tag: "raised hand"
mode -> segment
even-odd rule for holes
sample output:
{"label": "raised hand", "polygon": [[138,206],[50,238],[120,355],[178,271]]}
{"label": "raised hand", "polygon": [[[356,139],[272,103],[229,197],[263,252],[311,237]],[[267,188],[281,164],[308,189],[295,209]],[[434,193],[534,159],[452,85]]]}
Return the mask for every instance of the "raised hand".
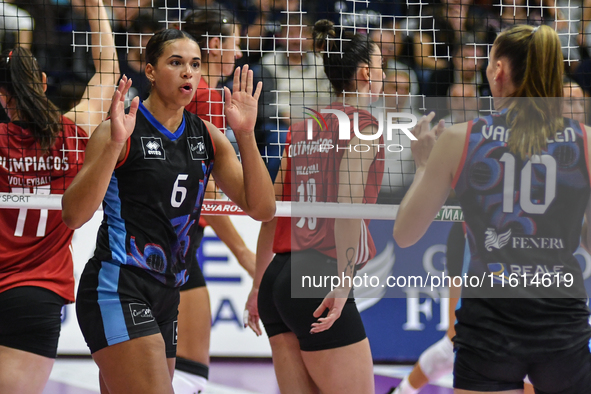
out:
{"label": "raised hand", "polygon": [[246,134],[254,132],[254,127],[256,122],[258,101],[262,88],[262,81],[257,84],[256,90],[253,95],[253,72],[248,69],[248,65],[243,65],[242,70],[238,66],[234,72],[233,93],[226,87],[224,87],[225,97],[225,114],[228,124],[236,134]]}
{"label": "raised hand", "polygon": [[443,120],[440,120],[437,125],[430,129],[430,123],[436,114],[432,111],[429,115],[421,117],[417,124],[412,131],[413,135],[418,139],[411,142],[411,148],[416,167],[417,169],[425,165],[426,165],[428,158],[435,143],[440,134],[443,132],[445,124]]}
{"label": "raised hand", "polygon": [[[328,330],[341,315],[343,307],[347,301],[350,289],[344,288],[335,288],[326,296],[320,306],[314,311],[313,316],[318,319],[316,323],[312,323],[310,333],[317,333]],[[329,311],[326,317],[322,318],[320,317],[327,308]]]}
{"label": "raised hand", "polygon": [[124,75],[119,82],[119,84],[113,96],[110,112],[111,116],[111,140],[117,143],[125,143],[134,130],[136,119],[136,115],[139,105],[139,97],[136,96],[131,103],[130,109],[128,114],[125,114],[125,97],[132,84],[132,80],[128,78]]}

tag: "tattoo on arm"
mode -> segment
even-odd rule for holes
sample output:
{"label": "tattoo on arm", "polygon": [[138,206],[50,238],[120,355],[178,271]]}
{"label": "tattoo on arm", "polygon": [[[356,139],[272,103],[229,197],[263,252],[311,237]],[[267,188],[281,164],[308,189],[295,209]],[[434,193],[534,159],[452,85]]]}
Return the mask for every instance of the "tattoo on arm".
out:
{"label": "tattoo on arm", "polygon": [[347,276],[351,276],[351,278],[354,274],[354,270],[355,262],[356,251],[354,247],[349,247],[346,252],[347,264],[344,271],[344,275]]}

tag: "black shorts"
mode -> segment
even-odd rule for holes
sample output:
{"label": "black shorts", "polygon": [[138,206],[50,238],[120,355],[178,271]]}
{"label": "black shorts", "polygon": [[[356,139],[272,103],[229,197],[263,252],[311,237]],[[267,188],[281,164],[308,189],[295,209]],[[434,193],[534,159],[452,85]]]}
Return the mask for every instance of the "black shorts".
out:
{"label": "black shorts", "polygon": [[67,300],[45,288],[29,286],[23,286],[10,289],[0,293],[0,345],[28,352],[49,358],[56,358],[61,325],[61,311]]}
{"label": "black shorts", "polygon": [[[325,275],[337,275],[337,261],[316,251],[306,251],[281,254],[277,254],[265,272],[261,282],[258,298],[259,315],[269,337],[287,332],[292,332],[298,337],[301,351],[314,351],[338,348],[356,343],[366,338],[364,327],[354,299],[350,297],[343,308],[342,313],[330,329],[320,333],[310,334],[311,324],[318,320],[312,315],[324,298],[292,298],[291,291],[291,264],[297,264],[301,267],[308,265],[314,265],[314,274],[320,274],[319,266]],[[323,317],[327,314],[326,310]]]}
{"label": "black shorts", "polygon": [[92,258],[86,265],[80,280],[76,304],[78,321],[86,342],[92,353],[112,345],[136,338],[161,333],[164,339],[167,359],[176,357],[177,331],[177,321],[179,298],[179,289],[166,286],[140,268],[99,261]]}
{"label": "black shorts", "polygon": [[[180,291],[184,291],[189,290],[196,288],[205,287],[206,283],[205,279],[196,256],[196,250],[194,258],[191,262],[188,272],[189,276],[187,282],[180,287]],[[197,234],[198,240],[197,245],[200,245],[202,239],[204,235],[204,227],[198,226],[198,230]]]}
{"label": "black shorts", "polygon": [[493,358],[478,353],[470,349],[460,348],[456,350],[454,369],[454,388],[481,392],[500,391],[523,389],[523,380],[527,374],[534,387],[536,394],[580,394],[589,392],[591,388],[591,354],[588,343],[584,343],[582,346],[564,351],[551,353],[546,356],[528,360],[513,357]]}
{"label": "black shorts", "polygon": [[463,222],[454,222],[448,235],[446,254],[446,267],[448,275],[451,277],[461,276],[463,270],[464,254],[466,241],[463,228]]}

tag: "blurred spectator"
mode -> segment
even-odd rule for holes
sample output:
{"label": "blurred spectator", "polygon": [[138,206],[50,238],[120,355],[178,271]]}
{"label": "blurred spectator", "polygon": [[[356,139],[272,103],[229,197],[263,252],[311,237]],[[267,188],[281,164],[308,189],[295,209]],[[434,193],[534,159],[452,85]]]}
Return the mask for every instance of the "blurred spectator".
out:
{"label": "blurred spectator", "polygon": [[[412,56],[407,56],[409,48],[411,44],[406,33],[405,24],[406,19],[398,19],[385,17],[381,19],[381,25],[374,26],[370,32],[371,39],[379,45],[381,49],[384,65],[384,70],[404,71],[410,79],[410,94],[419,96],[420,88],[417,76],[412,67],[413,60]],[[420,96],[412,98],[413,106],[419,105],[421,100]]]}
{"label": "blurred spectator", "polygon": [[[456,44],[450,67],[440,70],[436,70],[431,76],[425,88],[425,105],[428,111],[435,111],[437,120],[450,114],[450,100],[448,99],[451,86],[455,84],[473,85],[477,97],[483,97],[490,96],[490,89],[486,75],[485,57],[486,59],[485,45],[478,41],[478,38],[472,33],[463,33],[461,40],[462,44]],[[490,102],[482,100],[480,110],[485,110],[490,106]]]}
{"label": "blurred spectator", "polygon": [[[495,32],[494,26],[490,23],[495,20],[483,8],[472,5],[472,0],[442,0],[442,3],[428,7],[418,21],[418,27],[421,31],[414,34],[414,50],[415,62],[418,68],[418,77],[424,89],[434,70],[450,68],[450,62],[454,52],[453,44],[459,40],[462,33],[467,32],[473,32],[479,36],[482,41],[490,43],[494,42]],[[426,18],[423,16],[432,16]]]}
{"label": "blurred spectator", "polygon": [[322,59],[314,55],[312,36],[312,23],[302,14],[290,14],[286,20],[288,22],[283,26],[280,36],[281,49],[277,49],[274,53],[269,53],[263,56],[261,63],[274,78],[277,92],[272,104],[277,110],[276,114],[286,130],[289,125],[304,119],[304,107],[316,108],[328,105],[330,101],[330,85],[323,69]]}
{"label": "blurred spectator", "polygon": [[18,45],[30,49],[33,39],[34,20],[28,12],[18,7],[3,0],[4,1],[0,1],[0,41],[2,44],[1,50],[14,47]]}
{"label": "blurred spectator", "polygon": [[386,75],[386,78],[384,82],[384,106],[387,112],[395,110],[402,112],[410,109],[411,78],[409,74],[406,70],[394,70],[390,69],[385,71]]}
{"label": "blurred spectator", "polygon": [[319,0],[306,5],[315,16],[314,20],[326,19],[330,20],[337,24],[349,29],[355,28],[357,32],[363,32],[371,27],[379,24],[380,18],[384,18],[405,15],[407,5],[407,1],[403,0],[375,0],[369,1]]}
{"label": "blurred spectator", "polygon": [[498,31],[504,30],[513,25],[518,24],[526,24],[534,26],[545,24],[553,28],[558,32],[562,48],[565,61],[566,70],[575,69],[581,59],[581,54],[579,48],[578,21],[580,12],[576,11],[575,0],[567,0],[569,5],[558,6],[559,1],[553,0],[543,0],[539,1],[531,0],[504,0],[494,5],[496,9],[495,13],[499,16],[499,22]]}
{"label": "blurred spectator", "polygon": [[479,117],[478,104],[478,96],[476,86],[467,84],[455,83],[449,87],[450,107],[450,114],[443,118],[446,124],[446,128],[452,125],[469,121]]}
{"label": "blurred spectator", "polygon": [[152,0],[110,0],[106,2],[111,4],[109,10],[111,14],[113,31],[125,31],[129,29],[134,21],[137,17],[141,9],[146,10],[144,11],[153,10],[152,5]]}
{"label": "blurred spectator", "polygon": [[150,83],[144,72],[146,64],[145,61],[145,50],[147,43],[153,34],[164,28],[164,24],[158,21],[162,19],[162,15],[154,14],[153,10],[142,10],[132,22],[128,32],[124,36],[126,39],[126,45],[118,48],[118,53],[121,73],[132,79],[133,83],[132,87],[128,91],[126,99],[131,100],[138,95],[142,101],[147,98],[150,90]]}
{"label": "blurred spectator", "polygon": [[[398,133],[393,134],[393,138],[385,143],[389,147],[385,149],[385,166],[381,192],[389,194],[395,203],[399,203],[405,192],[412,182],[415,170],[414,162],[410,148],[410,139],[398,130]],[[383,119],[385,128],[387,120],[388,112],[395,112],[412,113],[418,116],[418,112],[416,108],[411,108],[411,102],[409,94],[411,84],[409,74],[403,70],[387,70],[384,82]],[[400,118],[400,123],[407,123],[410,119]]]}
{"label": "blurred spectator", "polygon": [[[33,36],[32,51],[41,67],[47,75],[47,88],[46,95],[52,101],[60,104],[61,109],[68,110],[67,106],[78,100],[76,85],[86,86],[95,71],[92,56],[92,52],[88,46],[91,38],[87,35],[90,30],[83,6],[83,2],[79,0],[63,1],[31,0],[22,0],[18,5],[28,11],[36,21]],[[63,89],[62,85],[72,85],[73,89]],[[68,92],[66,97],[61,97],[64,92]]]}
{"label": "blurred spectator", "polygon": [[464,33],[461,37],[460,44],[456,44],[452,59],[448,67],[433,72],[425,89],[425,95],[433,97],[446,97],[449,91],[450,85],[456,83],[476,85],[479,96],[489,96],[490,92],[487,79],[485,73],[485,61],[486,55],[484,42],[478,40],[476,35],[468,33]]}
{"label": "blurred spectator", "polygon": [[304,10],[300,0],[249,0],[245,7],[245,12],[236,16],[241,20],[242,26],[242,35],[246,37],[243,44],[245,51],[244,63],[253,64],[261,59],[264,53],[275,51],[275,46],[274,37],[279,36],[282,30],[282,24],[285,24],[286,15],[295,15],[299,16]]}
{"label": "blurred spectator", "polygon": [[223,107],[222,91],[217,89],[224,78],[233,76],[235,68],[235,62],[243,56],[240,46],[240,26],[236,24],[232,14],[223,8],[217,9],[198,10],[187,14],[184,19],[185,23],[185,31],[195,37],[201,49],[201,79],[196,93],[190,104],[185,107],[188,111],[197,114],[200,118],[208,120],[225,133],[226,129]]}

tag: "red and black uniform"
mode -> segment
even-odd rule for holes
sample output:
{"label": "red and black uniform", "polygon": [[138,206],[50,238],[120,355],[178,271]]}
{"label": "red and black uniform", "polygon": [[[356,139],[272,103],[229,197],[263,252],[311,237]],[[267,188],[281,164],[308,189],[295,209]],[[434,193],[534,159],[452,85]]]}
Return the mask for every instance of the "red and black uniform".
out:
{"label": "red and black uniform", "polygon": [[[336,220],[310,217],[299,217],[296,209],[292,208],[292,218],[279,218],[274,239],[274,251],[276,256],[269,266],[262,280],[259,292],[259,313],[269,336],[291,331],[295,333],[300,342],[300,348],[306,352],[340,347],[355,343],[365,338],[365,332],[353,298],[349,298],[340,317],[328,331],[312,335],[308,333],[314,320],[313,313],[330,289],[330,285],[316,290],[302,287],[301,281],[304,274],[319,277],[338,275],[336,246],[334,228]],[[288,149],[290,158],[284,184],[284,200],[325,203],[338,201],[339,171],[345,152],[356,149],[349,144],[350,139],[339,139],[339,122],[337,116],[331,113],[324,116],[325,123],[312,123],[312,137],[308,138],[308,122],[296,123],[290,130],[291,142]],[[380,149],[370,167],[362,202],[369,204],[376,202],[382,180],[384,150]],[[348,257],[356,267],[362,266],[376,254],[375,246],[367,228],[369,221],[365,220],[361,222],[360,239],[354,255]],[[335,102],[326,109],[343,112],[349,119],[351,136],[354,129],[354,122],[358,122],[358,130],[378,125],[377,121],[369,112]]]}
{"label": "red and black uniform", "polygon": [[[456,348],[455,387],[474,391],[501,391],[521,388],[526,373],[539,392],[581,393],[591,388],[591,360],[588,344],[591,333],[587,300],[581,269],[573,254],[579,245],[584,212],[589,200],[591,187],[587,162],[587,135],[583,126],[570,119],[564,119],[564,126],[549,143],[542,153],[526,159],[512,153],[507,146],[509,131],[505,113],[481,118],[469,123],[463,156],[453,185],[465,215],[470,256],[467,272],[469,277],[486,275],[487,281],[482,288],[463,287],[460,309],[455,312],[457,318],[455,344]],[[564,280],[572,277],[570,285]]]}
{"label": "red and black uniform", "polygon": [[[59,314],[64,303],[74,302],[74,282],[71,246],[73,231],[64,224],[59,210],[34,209],[0,209],[0,212],[0,310],[4,311],[4,307],[16,308],[23,301],[24,314],[16,315],[11,319],[8,314],[2,313],[0,320],[0,344],[55,358],[60,323]],[[52,147],[44,153],[26,125],[20,121],[0,124],[0,193],[11,193],[15,196],[26,194],[63,194],[81,167],[84,160],[84,152],[88,139],[87,133],[67,118],[61,117],[62,129]],[[33,318],[39,325],[26,324],[21,328],[18,321],[35,312],[41,314]],[[17,338],[29,338],[21,344]],[[41,326],[44,321],[51,326]],[[46,337],[53,330],[52,338]],[[35,302],[44,304],[35,306]]]}

